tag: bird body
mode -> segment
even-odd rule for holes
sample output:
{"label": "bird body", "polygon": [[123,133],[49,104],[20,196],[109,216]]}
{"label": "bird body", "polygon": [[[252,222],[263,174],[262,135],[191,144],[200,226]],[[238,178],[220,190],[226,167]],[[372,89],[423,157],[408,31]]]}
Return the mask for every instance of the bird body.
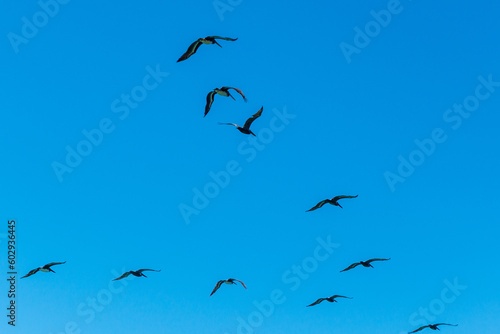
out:
{"label": "bird body", "polygon": [[46,272],[51,272],[56,273],[49,267],[56,265],[58,265],[66,263],[66,261],[62,262],[56,262],[50,263],[38,268],[36,268],[30,271],[29,273],[22,277],[21,278],[29,277],[29,276],[33,275],[39,271]]}
{"label": "bird body", "polygon": [[225,125],[232,125],[236,127],[241,133],[247,134],[251,134],[254,136],[256,136],[250,129],[251,124],[259,117],[261,116],[263,109],[263,107],[261,107],[261,109],[246,121],[243,127],[240,127],[239,125],[232,123],[220,123],[218,124]]}
{"label": "bird body", "polygon": [[426,328],[429,328],[433,330],[441,330],[437,327],[440,326],[444,325],[453,326],[459,326],[457,325],[450,324],[444,323],[439,323],[437,324],[431,324],[424,326],[421,327],[409,333],[414,333],[422,330]]}
{"label": "bird body", "polygon": [[199,47],[203,44],[215,44],[219,46],[219,47],[223,47],[216,41],[216,39],[220,39],[230,41],[236,41],[237,39],[230,38],[226,37],[214,36],[206,36],[208,37],[200,38],[198,39],[189,46],[187,51],[176,61],[178,62],[183,61],[187,59],[197,51]]}
{"label": "bird body", "polygon": [[362,261],[355,263],[352,264],[346,268],[342,270],[341,271],[341,272],[349,270],[354,268],[358,266],[359,265],[361,265],[365,267],[373,267],[371,264],[371,262],[376,261],[385,261],[390,260],[390,258],[384,259],[379,258],[375,258],[366,261]]}
{"label": "bird body", "polygon": [[246,289],[247,289],[246,285],[241,281],[233,278],[230,278],[226,280],[219,280],[216,284],[216,285],[210,295],[211,296],[220,288],[223,283],[230,285],[234,284],[237,285],[236,281],[237,282],[238,282]]}
{"label": "bird body", "polygon": [[322,201],[321,201],[313,207],[306,211],[313,211],[319,208],[328,203],[329,204],[336,206],[342,207],[338,202],[338,200],[346,198],[354,198],[358,197],[358,195],[352,196],[344,195],[335,196],[335,197],[331,199],[326,199]]}
{"label": "bird body", "polygon": [[119,277],[115,279],[112,280],[114,281],[119,280],[127,277],[130,275],[132,275],[138,277],[146,277],[147,279],[147,276],[142,273],[145,271],[150,271],[159,272],[162,270],[144,269],[138,269],[140,270],[132,271],[134,270],[126,272]]}
{"label": "bird body", "polygon": [[353,299],[352,297],[348,297],[340,295],[333,295],[333,296],[325,298],[320,298],[313,303],[307,306],[308,307],[316,305],[320,303],[325,300],[329,302],[336,302],[338,301],[334,299],[337,298],[342,298]]}
{"label": "bird body", "polygon": [[233,96],[230,94],[229,89],[232,89],[239,93],[243,98],[244,101],[247,102],[247,100],[245,96],[241,90],[237,88],[231,87],[223,87],[219,88],[216,88],[210,92],[208,94],[206,99],[207,101],[205,108],[205,112],[204,117],[206,116],[208,112],[209,112],[214,100],[215,94],[222,95],[220,96],[230,97],[234,100],[235,100]]}

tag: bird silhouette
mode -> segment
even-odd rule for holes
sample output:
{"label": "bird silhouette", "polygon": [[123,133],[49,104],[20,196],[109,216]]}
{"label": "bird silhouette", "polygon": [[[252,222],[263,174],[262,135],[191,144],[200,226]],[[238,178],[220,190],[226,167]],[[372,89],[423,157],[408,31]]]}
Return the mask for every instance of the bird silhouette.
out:
{"label": "bird silhouette", "polygon": [[361,265],[365,267],[373,267],[371,264],[371,262],[376,261],[385,261],[390,260],[390,258],[386,259],[375,258],[366,261],[362,261],[355,263],[352,264],[348,267],[340,271],[341,272],[349,270],[354,268],[358,266],[359,265]]}
{"label": "bird silhouette", "polygon": [[342,298],[353,299],[352,297],[348,297],[340,295],[333,295],[333,296],[325,298],[320,298],[318,299],[313,303],[307,306],[308,307],[316,305],[320,303],[325,300],[329,302],[336,302],[338,301],[334,299],[337,298]]}
{"label": "bird silhouette", "polygon": [[263,107],[261,107],[261,109],[246,121],[243,127],[240,127],[239,125],[232,123],[218,123],[221,125],[232,125],[236,127],[241,133],[247,134],[251,134],[254,136],[256,136],[250,129],[251,124],[259,117],[261,116],[263,109]]}
{"label": "bird silhouette", "polygon": [[234,97],[229,93],[229,89],[232,89],[239,93],[243,98],[246,103],[248,101],[247,100],[245,96],[241,90],[237,88],[231,87],[223,87],[219,88],[216,88],[207,94],[207,102],[205,107],[205,111],[204,118],[210,110],[211,107],[214,100],[215,93],[216,94],[218,94],[222,96],[229,97],[233,98],[235,101]]}
{"label": "bird silhouette", "polygon": [[137,277],[146,277],[147,279],[147,276],[142,273],[145,271],[150,271],[159,272],[162,270],[144,269],[140,269],[136,271],[130,271],[126,272],[119,277],[115,279],[112,280],[114,281],[119,280],[127,277],[132,274],[133,275]]}
{"label": "bird silhouette", "polygon": [[223,283],[231,285],[232,284],[236,284],[235,281],[241,283],[242,286],[246,289],[247,289],[246,285],[241,281],[233,278],[230,278],[226,280],[221,280],[216,283],[216,285],[210,295],[211,296],[218,290]]}
{"label": "bird silhouette", "polygon": [[39,271],[46,272],[51,272],[56,273],[49,267],[56,265],[58,265],[66,263],[66,261],[62,262],[56,262],[50,263],[38,268],[31,270],[29,273],[22,277],[21,278],[29,277],[29,276],[33,275]]}
{"label": "bird silhouette", "polygon": [[437,324],[431,324],[424,326],[421,327],[409,333],[414,333],[422,330],[426,328],[429,328],[433,330],[441,330],[437,327],[442,325],[455,326],[459,326],[456,324],[457,325],[443,323],[439,323]]}
{"label": "bird silhouette", "polygon": [[178,62],[183,61],[187,59],[191,56],[197,51],[201,44],[216,44],[220,47],[222,47],[216,40],[216,39],[220,39],[228,41],[235,41],[238,39],[236,38],[234,39],[232,38],[216,36],[206,36],[208,37],[198,39],[189,46],[187,51],[176,61]]}
{"label": "bird silhouette", "polygon": [[354,198],[358,197],[358,195],[352,196],[343,195],[335,196],[335,197],[331,199],[326,199],[320,202],[310,209],[305,212],[312,211],[313,211],[319,208],[320,208],[327,203],[331,204],[335,206],[339,206],[341,209],[342,207],[338,202],[338,200],[346,198]]}

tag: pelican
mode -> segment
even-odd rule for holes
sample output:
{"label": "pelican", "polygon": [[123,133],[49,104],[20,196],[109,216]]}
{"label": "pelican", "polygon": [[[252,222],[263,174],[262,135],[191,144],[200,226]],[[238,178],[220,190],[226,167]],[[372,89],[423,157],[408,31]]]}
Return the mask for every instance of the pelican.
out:
{"label": "pelican", "polygon": [[336,302],[338,301],[334,299],[337,298],[342,298],[353,299],[352,297],[348,297],[340,295],[333,295],[333,296],[325,298],[320,298],[313,303],[307,306],[308,307],[316,305],[320,303],[325,300],[329,302]]}
{"label": "pelican", "polygon": [[327,199],[322,201],[317,204],[312,208],[306,211],[306,212],[315,210],[322,207],[323,205],[327,203],[331,204],[335,206],[339,206],[341,209],[342,207],[338,202],[338,200],[346,198],[354,198],[358,197],[358,195],[352,196],[342,195],[338,195],[340,196],[336,196],[330,200],[331,199]]}
{"label": "pelican", "polygon": [[212,103],[213,103],[215,94],[218,94],[222,96],[228,97],[228,96],[235,100],[233,96],[229,93],[229,89],[232,89],[239,93],[243,98],[246,103],[248,101],[247,100],[245,96],[241,90],[233,87],[221,87],[220,89],[216,88],[207,95],[207,103],[205,107],[205,111],[204,118],[210,110]]}
{"label": "pelican", "polygon": [[341,272],[349,270],[354,268],[359,265],[361,265],[365,267],[373,267],[371,264],[371,262],[376,261],[385,261],[390,260],[390,258],[386,259],[385,259],[376,258],[365,261],[362,261],[355,263],[352,264],[348,267],[340,271]]}
{"label": "pelican", "polygon": [[433,330],[441,330],[437,327],[443,325],[454,326],[458,326],[457,324],[455,325],[443,323],[439,323],[437,324],[431,324],[424,326],[421,327],[409,333],[414,333],[422,330],[427,327]]}
{"label": "pelican", "polygon": [[187,59],[197,51],[201,44],[216,44],[220,47],[223,47],[215,40],[218,39],[222,39],[228,41],[235,41],[238,39],[236,38],[234,39],[232,38],[216,36],[208,36],[204,38],[200,38],[189,46],[188,50],[176,61],[178,62],[183,61]]}
{"label": "pelican", "polygon": [[49,267],[56,265],[58,265],[66,263],[66,261],[62,262],[56,262],[50,263],[38,268],[31,270],[29,273],[22,277],[21,278],[29,277],[29,276],[33,275],[39,271],[46,272],[51,272],[56,273]]}
{"label": "pelican", "polygon": [[240,127],[239,125],[232,123],[218,123],[221,125],[232,125],[236,127],[239,131],[245,134],[252,134],[253,136],[257,136],[249,129],[251,125],[257,118],[261,116],[263,109],[263,107],[261,107],[261,109],[246,121],[243,127]]}
{"label": "pelican", "polygon": [[147,276],[142,273],[145,271],[150,271],[159,272],[162,270],[144,269],[140,269],[136,271],[130,271],[126,272],[119,277],[115,279],[113,279],[113,281],[122,279],[127,277],[132,274],[133,275],[137,277],[146,277],[147,279]]}
{"label": "pelican", "polygon": [[236,284],[235,281],[241,283],[242,287],[243,286],[246,290],[247,288],[243,282],[239,280],[233,278],[229,278],[231,279],[223,280],[218,281],[211,294],[209,295],[211,296],[218,290],[223,283],[228,284]]}

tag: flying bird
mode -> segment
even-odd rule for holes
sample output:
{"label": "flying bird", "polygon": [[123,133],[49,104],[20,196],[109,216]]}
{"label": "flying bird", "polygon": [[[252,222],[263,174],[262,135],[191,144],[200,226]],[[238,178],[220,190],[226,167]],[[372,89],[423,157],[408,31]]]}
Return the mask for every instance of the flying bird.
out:
{"label": "flying bird", "polygon": [[359,265],[361,265],[365,267],[373,267],[371,264],[371,262],[376,261],[385,261],[390,260],[390,258],[386,259],[383,259],[375,258],[366,261],[362,261],[355,263],[352,264],[348,267],[343,270],[339,271],[341,272],[349,270],[354,268],[358,266]]}
{"label": "flying bird", "polygon": [[421,327],[409,333],[414,333],[422,330],[428,327],[429,328],[433,330],[441,330],[437,327],[443,325],[453,326],[457,326],[459,325],[455,325],[443,323],[439,323],[437,324],[431,324],[424,326]]}
{"label": "flying bird", "polygon": [[218,281],[211,294],[209,295],[211,296],[218,290],[223,283],[228,284],[236,284],[235,281],[241,283],[242,287],[243,286],[246,290],[247,288],[243,282],[239,280],[233,278],[229,278],[231,279],[223,280]]}
{"label": "flying bird", "polygon": [[205,111],[204,118],[210,110],[212,103],[213,103],[215,94],[219,94],[219,95],[227,97],[231,97],[234,101],[235,100],[233,96],[229,93],[229,89],[232,89],[239,93],[243,98],[246,103],[248,101],[247,100],[245,96],[241,90],[237,88],[231,87],[221,87],[220,89],[216,88],[212,91],[208,93],[207,98],[207,103],[205,107]]}
{"label": "flying bird", "polygon": [[317,204],[312,208],[306,211],[313,211],[317,209],[322,207],[323,205],[327,203],[331,204],[335,206],[339,206],[341,209],[342,207],[338,202],[338,200],[346,198],[354,198],[358,197],[358,195],[352,196],[342,195],[338,195],[340,196],[335,196],[335,197],[331,199],[327,199],[322,201]]}
{"label": "flying bird", "polygon": [[333,295],[333,296],[325,298],[320,298],[313,303],[307,306],[308,307],[316,305],[320,303],[325,300],[329,302],[336,302],[338,301],[334,299],[337,298],[342,298],[353,299],[352,297],[348,297],[340,295]]}
{"label": "flying bird", "polygon": [[261,107],[261,109],[246,121],[243,127],[240,127],[239,125],[232,123],[218,123],[221,125],[232,125],[236,127],[239,131],[245,134],[251,134],[254,136],[256,136],[250,129],[251,124],[259,117],[261,116],[263,109],[263,107]]}
{"label": "flying bird", "polygon": [[222,39],[228,41],[235,41],[238,39],[236,38],[234,39],[232,38],[216,36],[208,36],[204,38],[200,38],[189,46],[187,51],[176,61],[178,62],[183,61],[187,59],[197,51],[201,44],[216,44],[220,47],[223,47],[215,40],[218,39]]}
{"label": "flying bird", "polygon": [[22,277],[21,278],[29,277],[29,276],[33,275],[39,271],[46,272],[51,272],[56,273],[49,267],[56,265],[58,265],[66,263],[66,261],[62,262],[56,262],[50,263],[38,268],[31,270],[29,273]]}
{"label": "flying bird", "polygon": [[112,280],[114,281],[119,280],[127,277],[132,274],[133,275],[137,277],[146,277],[147,279],[147,276],[142,273],[145,271],[150,271],[159,272],[162,270],[144,269],[140,269],[136,271],[130,271],[126,272],[119,277],[115,279]]}

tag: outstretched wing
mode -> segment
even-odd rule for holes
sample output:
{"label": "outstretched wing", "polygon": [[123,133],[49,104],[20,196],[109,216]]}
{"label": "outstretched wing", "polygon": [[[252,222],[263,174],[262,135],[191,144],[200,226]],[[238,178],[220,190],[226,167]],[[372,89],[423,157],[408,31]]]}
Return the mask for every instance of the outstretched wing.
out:
{"label": "outstretched wing", "polygon": [[305,306],[308,307],[313,306],[318,304],[327,299],[325,298],[320,298],[318,299],[314,302],[312,304]]}
{"label": "outstretched wing", "polygon": [[341,272],[353,269],[354,268],[359,265],[360,265],[359,261],[358,263],[354,263],[349,266],[343,270],[339,271]]}
{"label": "outstretched wing", "polygon": [[379,258],[373,258],[375,259],[371,259],[364,262],[370,263],[374,261],[386,261],[391,259],[389,258],[385,259]]}
{"label": "outstretched wing", "polygon": [[119,277],[115,279],[112,280],[114,281],[119,280],[129,276],[131,273],[132,272],[126,272]]}
{"label": "outstretched wing", "polygon": [[220,287],[224,281],[225,280],[221,280],[219,281],[218,281],[211,294],[210,295],[210,296],[214,294]]}
{"label": "outstretched wing", "polygon": [[217,124],[222,125],[232,125],[236,127],[238,127],[238,125],[233,123],[222,123],[220,122]]}
{"label": "outstretched wing", "polygon": [[321,201],[312,208],[306,211],[306,212],[311,211],[313,211],[317,209],[322,207],[325,204],[331,201],[328,199],[326,200]]}
{"label": "outstretched wing", "polygon": [[206,104],[204,117],[206,116],[209,111],[214,100],[215,92],[216,91],[211,91],[207,96],[207,104]]}
{"label": "outstretched wing", "polygon": [[142,273],[144,271],[149,271],[160,272],[161,270],[146,269],[140,269],[138,270],[137,271],[137,272]]}
{"label": "outstretched wing", "polygon": [[197,40],[189,46],[187,51],[176,61],[179,62],[187,59],[196,52],[200,45],[203,44],[203,43],[198,40]]}
{"label": "outstretched wing", "polygon": [[447,325],[450,326],[458,326],[458,324],[453,325],[453,324],[442,323],[439,323],[434,325],[435,326]]}
{"label": "outstretched wing", "polygon": [[245,102],[247,102],[247,99],[241,90],[237,88],[231,87],[221,87],[221,90],[225,90],[232,89],[239,93],[241,95]]}
{"label": "outstretched wing", "polygon": [[261,107],[261,109],[246,121],[243,127],[245,129],[249,130],[250,127],[253,122],[254,121],[259,117],[261,116],[263,109],[263,107]]}
{"label": "outstretched wing", "polygon": [[246,285],[241,281],[236,279],[233,279],[233,280],[238,282],[241,283],[242,286],[246,289],[247,289]]}
{"label": "outstretched wing", "polygon": [[353,299],[352,297],[348,297],[340,295],[332,295],[334,296],[329,297],[333,299],[338,298],[342,298]]}
{"label": "outstretched wing", "polygon": [[55,262],[47,264],[42,267],[45,269],[47,269],[54,265],[58,265],[66,263],[66,261],[62,262]]}
{"label": "outstretched wing", "polygon": [[232,39],[234,38],[225,37],[215,36],[208,36],[205,38],[209,39],[211,38],[216,39],[220,39],[230,41],[235,41],[239,38]]}
{"label": "outstretched wing", "polygon": [[31,270],[29,273],[22,277],[21,278],[29,277],[30,276],[36,273],[40,270],[40,268],[36,268],[36,269]]}
{"label": "outstretched wing", "polygon": [[408,333],[414,333],[420,331],[425,328],[429,327],[429,325],[425,325],[427,326],[423,326],[411,332]]}
{"label": "outstretched wing", "polygon": [[354,198],[358,197],[358,195],[352,196],[344,195],[340,195],[338,196],[334,196],[336,197],[332,198],[332,201],[336,201],[335,202],[341,199],[348,198]]}

